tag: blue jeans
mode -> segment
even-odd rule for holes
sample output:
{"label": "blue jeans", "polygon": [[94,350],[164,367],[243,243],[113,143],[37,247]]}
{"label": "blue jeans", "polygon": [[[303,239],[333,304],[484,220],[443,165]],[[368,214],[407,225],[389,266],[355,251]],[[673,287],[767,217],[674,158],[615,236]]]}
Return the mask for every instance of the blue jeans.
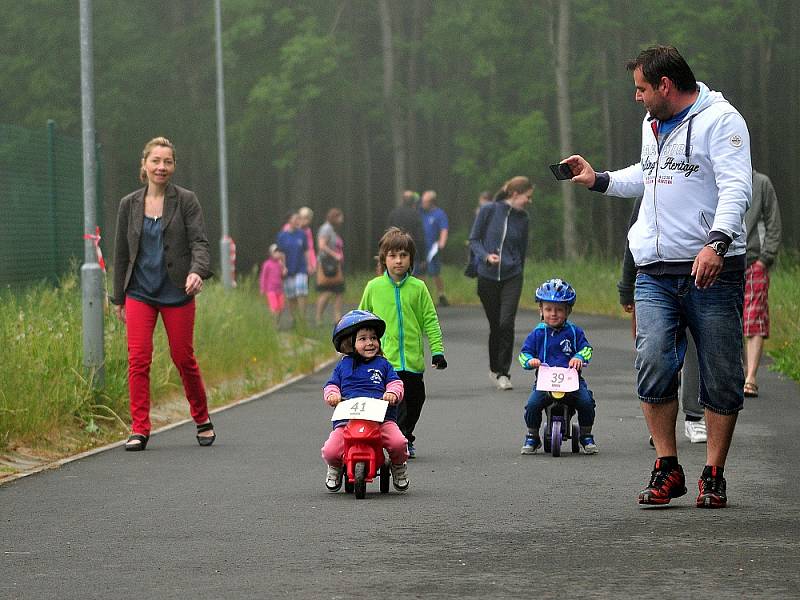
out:
{"label": "blue jeans", "polygon": [[697,346],[700,385],[699,402],[701,406],[719,414],[734,414],[742,409],[744,376],[742,361],[742,349],[743,271],[721,273],[711,288],[697,289],[692,276],[653,276],[641,273],[637,275],[635,294],[637,328],[636,347],[637,391],[641,402],[656,404],[668,403],[677,400],[678,376],[683,364],[687,347],[687,327]]}
{"label": "blue jeans", "polygon": [[[589,428],[594,424],[595,416],[595,402],[591,391],[582,376],[579,380],[579,389],[573,392],[568,392],[563,399],[563,403],[575,407],[578,417],[578,422],[581,428]],[[541,425],[542,417],[542,411],[548,406],[553,403],[553,399],[545,392],[533,388],[525,407],[524,417],[527,427],[532,431],[538,431]]]}

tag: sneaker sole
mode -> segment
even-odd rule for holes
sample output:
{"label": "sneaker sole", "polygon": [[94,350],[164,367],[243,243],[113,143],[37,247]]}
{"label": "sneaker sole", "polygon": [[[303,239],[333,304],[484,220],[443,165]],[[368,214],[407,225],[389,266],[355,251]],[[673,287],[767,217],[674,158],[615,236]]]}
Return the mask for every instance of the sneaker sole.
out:
{"label": "sneaker sole", "polygon": [[696,503],[697,508],[706,508],[710,509],[721,508],[725,508],[727,505],[727,501],[725,498],[724,500],[715,496],[698,496]]}
{"label": "sneaker sole", "polygon": [[522,455],[532,455],[536,453],[536,449],[524,448],[523,448],[520,453]]}
{"label": "sneaker sole", "polygon": [[646,491],[640,493],[638,497],[638,503],[642,505],[664,505],[669,503],[672,499],[681,497],[687,493],[687,489],[685,487],[681,492],[665,498],[653,496],[652,494]]}

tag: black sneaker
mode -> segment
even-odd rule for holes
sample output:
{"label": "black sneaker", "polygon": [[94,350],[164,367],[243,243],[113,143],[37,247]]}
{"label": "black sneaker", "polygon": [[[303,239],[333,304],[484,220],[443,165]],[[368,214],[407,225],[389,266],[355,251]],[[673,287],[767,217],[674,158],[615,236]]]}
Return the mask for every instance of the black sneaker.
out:
{"label": "black sneaker", "polygon": [[440,295],[442,296],[439,296],[439,306],[443,307],[447,307],[450,305],[448,300],[447,299],[444,295]]}
{"label": "black sneaker", "polygon": [[697,508],[725,508],[727,503],[726,488],[726,480],[722,475],[717,473],[717,467],[712,466],[710,475],[703,474],[698,483],[699,489],[699,494],[696,501]]}
{"label": "black sneaker", "polygon": [[661,459],[656,459],[648,487],[640,492],[638,498],[639,504],[644,504],[661,505],[668,504],[673,498],[677,498],[686,494],[685,477],[682,467],[679,465],[673,468],[663,465]]}

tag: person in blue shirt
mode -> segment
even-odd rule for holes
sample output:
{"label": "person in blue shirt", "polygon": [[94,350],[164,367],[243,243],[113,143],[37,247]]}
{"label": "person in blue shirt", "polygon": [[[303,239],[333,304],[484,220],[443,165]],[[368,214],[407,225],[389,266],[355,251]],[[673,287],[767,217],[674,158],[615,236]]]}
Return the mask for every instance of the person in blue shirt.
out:
{"label": "person in blue shirt", "polygon": [[[387,359],[383,356],[380,339],[385,332],[386,324],[381,318],[367,310],[352,310],[341,318],[334,329],[332,341],[336,350],[345,355],[337,364],[323,391],[324,401],[333,408],[344,399],[363,397],[382,399],[390,403],[380,429],[383,445],[389,456],[393,485],[398,492],[407,490],[409,483],[407,472],[408,443],[397,424],[398,406],[403,399],[404,389],[403,382]],[[332,430],[321,450],[322,457],[328,466],[325,483],[328,490],[334,493],[341,488],[344,465],[344,427],[348,421],[334,421]]]}
{"label": "person in blue shirt", "polygon": [[[567,319],[576,300],[576,292],[568,282],[555,278],[547,281],[537,288],[535,295],[540,311],[541,322],[528,335],[519,354],[519,361],[525,370],[536,370],[543,364],[553,367],[575,368],[579,373],[579,389],[568,393],[566,400],[575,404],[580,428],[580,447],[585,454],[596,454],[598,450],[592,432],[595,416],[595,402],[592,394],[581,374],[582,368],[590,362],[593,351],[586,338],[583,330]],[[553,400],[546,392],[537,390],[534,381],[534,386],[525,408],[524,418],[528,429],[520,454],[534,454],[541,445],[539,433],[543,411]]]}
{"label": "person in blue shirt", "polygon": [[304,319],[305,313],[305,304],[308,293],[308,279],[309,247],[306,233],[302,228],[302,222],[298,212],[294,212],[289,215],[282,231],[278,234],[277,241],[278,249],[284,253],[287,272],[284,282],[284,293],[294,318]]}
{"label": "person in blue shirt", "polygon": [[448,218],[444,210],[436,205],[437,196],[435,191],[429,190],[423,193],[420,202],[420,213],[423,226],[425,242],[424,251],[418,272],[420,276],[430,275],[434,282],[440,306],[448,306],[449,304],[444,293],[444,285],[441,275],[441,253],[447,244],[449,229],[449,223]]}

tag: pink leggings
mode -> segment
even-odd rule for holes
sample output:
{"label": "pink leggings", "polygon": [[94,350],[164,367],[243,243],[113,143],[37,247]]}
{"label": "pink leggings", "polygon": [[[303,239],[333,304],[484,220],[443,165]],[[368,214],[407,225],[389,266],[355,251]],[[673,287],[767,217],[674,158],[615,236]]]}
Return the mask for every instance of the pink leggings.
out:
{"label": "pink leggings", "polygon": [[153,349],[153,333],[160,313],[167,334],[171,357],[181,377],[193,420],[198,424],[207,422],[209,418],[206,393],[200,371],[193,351],[193,333],[195,313],[195,300],[181,306],[162,306],[152,305],[127,297],[125,305],[128,351],[128,380],[133,433],[149,435],[151,430],[150,415],[150,371]]}
{"label": "pink leggings", "polygon": [[[392,464],[402,464],[408,460],[407,440],[401,432],[396,422],[392,421],[385,421],[380,427],[383,447],[387,449]],[[344,427],[338,427],[332,430],[321,451],[323,460],[330,466],[338,467],[343,464],[344,446]]]}

